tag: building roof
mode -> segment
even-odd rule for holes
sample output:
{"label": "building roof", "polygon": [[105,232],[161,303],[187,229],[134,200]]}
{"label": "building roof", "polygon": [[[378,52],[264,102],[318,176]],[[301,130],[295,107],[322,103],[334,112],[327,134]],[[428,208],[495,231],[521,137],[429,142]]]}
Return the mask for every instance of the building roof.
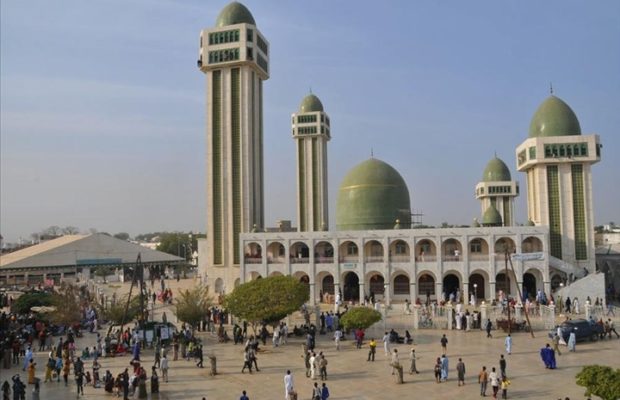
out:
{"label": "building roof", "polygon": [[300,105],[299,110],[300,113],[317,112],[323,112],[324,110],[322,103],[318,97],[313,94],[309,94],[303,99]]}
{"label": "building roof", "polygon": [[243,23],[251,24],[252,25],[256,25],[255,21],[251,13],[246,6],[238,2],[234,1],[225,6],[219,14],[216,20],[216,27],[221,27]]}
{"label": "building roof", "polygon": [[539,107],[530,122],[529,137],[539,137],[562,136],[581,135],[581,127],[576,115],[569,105],[559,98],[551,94]]}
{"label": "building roof", "polygon": [[183,261],[185,259],[154,250],[100,233],[86,235],[69,235],[41,243],[0,257],[0,268],[18,268],[84,265],[135,263],[139,253],[143,262],[148,263],[159,262],[163,263]]}
{"label": "building roof", "polygon": [[507,166],[502,160],[496,156],[488,162],[483,172],[482,181],[485,182],[510,181],[511,177],[510,171]]}
{"label": "building roof", "polygon": [[339,188],[336,211],[336,224],[338,230],[357,230],[392,229],[397,219],[401,226],[409,227],[411,223],[410,198],[407,186],[401,175],[390,165],[378,159],[372,158],[359,164],[350,170],[343,180]]}
{"label": "building roof", "polygon": [[482,223],[483,226],[502,226],[502,217],[492,202],[484,213]]}

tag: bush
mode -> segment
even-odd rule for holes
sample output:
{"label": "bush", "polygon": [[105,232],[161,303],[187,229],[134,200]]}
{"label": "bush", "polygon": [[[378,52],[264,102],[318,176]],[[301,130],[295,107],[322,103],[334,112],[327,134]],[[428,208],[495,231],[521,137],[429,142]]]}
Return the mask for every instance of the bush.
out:
{"label": "bush", "polygon": [[51,294],[46,292],[30,292],[22,295],[13,303],[11,308],[12,312],[24,314],[30,312],[31,307],[40,306],[49,306],[53,305],[53,299]]}
{"label": "bush", "polygon": [[382,319],[381,313],[373,309],[365,307],[355,307],[348,310],[341,318],[340,322],[347,330],[352,329],[366,329]]}
{"label": "bush", "polygon": [[614,369],[610,367],[597,365],[589,365],[584,367],[576,376],[576,382],[577,384],[586,388],[585,396],[595,395],[604,400],[615,400],[620,399],[620,369]]}

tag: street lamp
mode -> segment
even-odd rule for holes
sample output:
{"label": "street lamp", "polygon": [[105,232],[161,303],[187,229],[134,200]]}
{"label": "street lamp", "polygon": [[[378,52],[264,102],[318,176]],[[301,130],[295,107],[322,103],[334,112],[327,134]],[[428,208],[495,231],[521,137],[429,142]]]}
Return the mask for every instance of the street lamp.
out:
{"label": "street lamp", "polygon": [[474,283],[473,287],[474,287],[475,302],[476,300],[477,302],[477,285],[478,287],[477,283]]}

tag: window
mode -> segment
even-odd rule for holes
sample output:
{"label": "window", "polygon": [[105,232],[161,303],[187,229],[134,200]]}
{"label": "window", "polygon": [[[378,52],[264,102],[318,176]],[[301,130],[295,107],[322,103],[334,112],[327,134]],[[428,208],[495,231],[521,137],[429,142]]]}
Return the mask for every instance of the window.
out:
{"label": "window", "polygon": [[223,62],[234,61],[239,60],[239,51],[238,47],[233,49],[226,49],[214,51],[209,51],[209,64],[213,64]]}
{"label": "window", "polygon": [[572,184],[573,206],[574,231],[575,233],[575,254],[577,260],[587,260],[586,230],[585,211],[583,171],[583,167],[580,163],[571,165]]}
{"label": "window", "polygon": [[547,166],[547,179],[548,201],[549,216],[550,244],[551,255],[557,258],[562,258],[561,212],[560,207],[559,181],[558,172],[558,168],[555,164],[551,166]]}
{"label": "window", "polygon": [[431,275],[427,274],[424,274],[419,278],[418,283],[418,292],[423,295],[428,295],[428,296],[436,294],[435,293],[435,283],[434,279]]}
{"label": "window", "polygon": [[398,255],[406,255],[407,253],[407,244],[401,241],[400,241],[395,244],[395,254]]}
{"label": "window", "polygon": [[358,255],[358,251],[357,247],[355,243],[348,243],[347,248],[347,255]]}
{"label": "window", "polygon": [[268,64],[266,60],[259,54],[257,56],[257,64],[266,72],[268,72]]}
{"label": "window", "polygon": [[523,150],[518,154],[518,164],[521,165],[526,161],[526,152],[527,151]]}
{"label": "window", "polygon": [[257,44],[260,50],[266,55],[268,55],[268,47],[266,43],[259,34],[258,36],[257,34]]}
{"label": "window", "polygon": [[231,30],[229,31],[214,32],[209,34],[209,45],[235,42],[239,42],[240,34],[239,30]]}
{"label": "window", "polygon": [[473,253],[481,253],[482,251],[482,243],[480,239],[475,239],[470,242],[470,252]]}
{"label": "window", "polygon": [[316,122],[317,118],[317,116],[315,115],[299,115],[297,118],[297,122],[300,123],[312,123]]}
{"label": "window", "polygon": [[536,147],[533,146],[529,148],[529,159],[531,160],[536,158]]}
{"label": "window", "polygon": [[247,41],[249,42],[253,42],[253,30],[251,29],[247,29]]}
{"label": "window", "polygon": [[394,294],[397,295],[409,295],[410,291],[409,278],[405,275],[399,275],[394,278]]}

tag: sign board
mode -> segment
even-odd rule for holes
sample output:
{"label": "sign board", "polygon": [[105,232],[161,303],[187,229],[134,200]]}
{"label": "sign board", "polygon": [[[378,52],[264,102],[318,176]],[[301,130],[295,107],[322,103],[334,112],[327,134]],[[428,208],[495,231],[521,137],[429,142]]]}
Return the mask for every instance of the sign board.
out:
{"label": "sign board", "polygon": [[170,338],[169,332],[169,328],[167,327],[161,327],[160,332],[161,341],[162,340],[166,340]]}
{"label": "sign board", "polygon": [[516,261],[525,261],[540,260],[544,260],[544,253],[542,252],[537,252],[533,253],[516,253],[511,255],[511,258]]}
{"label": "sign board", "polygon": [[343,266],[344,269],[355,269],[357,266],[357,264],[355,263],[344,263]]}
{"label": "sign board", "polygon": [[147,330],[146,333],[146,342],[148,343],[152,343],[153,341],[154,335],[154,331],[152,330]]}

